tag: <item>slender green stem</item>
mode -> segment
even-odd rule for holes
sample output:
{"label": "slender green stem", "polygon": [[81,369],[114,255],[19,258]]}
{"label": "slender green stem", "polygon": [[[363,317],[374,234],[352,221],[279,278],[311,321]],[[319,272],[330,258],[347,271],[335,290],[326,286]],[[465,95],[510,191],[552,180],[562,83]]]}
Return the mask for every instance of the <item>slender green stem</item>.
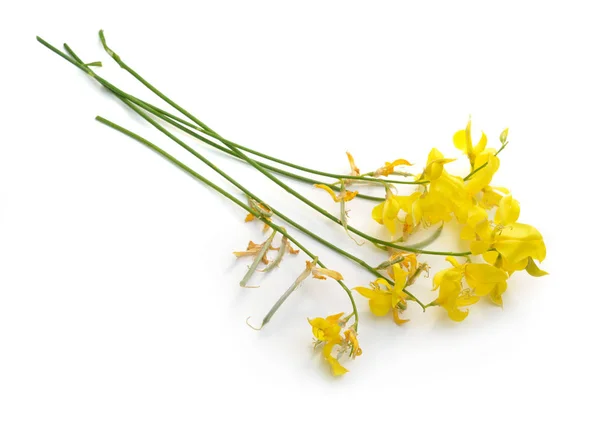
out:
{"label": "slender green stem", "polygon": [[[100,116],[96,116],[96,120],[136,140],[162,156],[178,167],[216,191],[246,211],[252,214],[270,227],[284,236],[313,260],[317,259],[317,264],[323,268],[327,268],[314,254],[293,237],[282,227],[263,217],[257,212],[222,188],[207,179],[168,153],[149,141],[142,137]],[[359,317],[355,301],[350,289],[346,286],[342,280],[336,280],[347,294],[350,300],[355,319],[357,325]]]}
{"label": "slender green stem", "polygon": [[[327,218],[343,227],[342,221],[296,191],[283,182],[243,152],[234,144],[218,135],[209,129],[213,137],[220,141],[241,158],[283,189],[303,202]],[[124,63],[119,56],[106,45],[103,34],[101,34],[101,38],[107,52],[116,62],[150,90],[174,108],[191,120],[203,128],[207,128],[205,124],[165,95],[144,79],[136,72]],[[372,242],[400,250],[416,253],[449,256],[462,256],[469,255],[471,252],[448,252],[424,250],[395,244],[371,236],[349,225],[347,229],[358,235]]]}

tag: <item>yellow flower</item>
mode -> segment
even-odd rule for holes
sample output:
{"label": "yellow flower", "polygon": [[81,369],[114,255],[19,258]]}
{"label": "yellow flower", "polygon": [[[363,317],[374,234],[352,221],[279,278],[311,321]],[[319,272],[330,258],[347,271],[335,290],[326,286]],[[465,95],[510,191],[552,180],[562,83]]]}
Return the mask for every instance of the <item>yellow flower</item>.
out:
{"label": "yellow flower", "polygon": [[392,265],[395,285],[391,286],[385,279],[381,278],[376,279],[369,288],[365,287],[357,287],[353,289],[369,300],[369,306],[372,313],[377,316],[385,316],[392,310],[394,322],[399,325],[410,321],[400,318],[399,314],[407,308],[406,297],[407,295],[403,292],[408,274],[397,264]]}
{"label": "yellow flower", "polygon": [[450,319],[454,321],[462,321],[468,316],[468,310],[460,309],[478,302],[479,298],[472,295],[469,291],[462,288],[461,279],[461,273],[450,268],[439,272],[434,276],[434,290],[440,289],[437,299],[431,304],[440,306],[446,310]]}
{"label": "yellow flower", "polygon": [[424,209],[423,216],[429,216],[430,223],[436,223],[432,220],[445,221],[450,220],[452,213],[459,223],[464,223],[467,219],[469,210],[473,204],[473,200],[466,191],[462,178],[445,173],[440,178],[430,184],[429,191],[427,195],[430,201],[429,211]]}
{"label": "yellow flower", "polygon": [[318,345],[323,344],[323,357],[329,363],[333,376],[339,376],[344,374],[349,371],[339,363],[338,357],[332,355],[333,350],[337,347],[338,355],[343,354],[346,350],[350,349],[351,353],[351,357],[359,356],[362,352],[358,344],[355,329],[351,328],[344,333],[345,339],[340,335],[341,328],[346,322],[342,319],[343,313],[339,313],[325,318],[319,317],[307,320],[312,327],[312,332]]}
{"label": "yellow flower", "polygon": [[403,159],[397,159],[392,162],[385,162],[385,165],[379,168],[374,172],[373,176],[376,177],[383,176],[387,176],[392,173],[394,172],[395,167],[399,166],[400,165],[405,165],[409,166],[413,165],[408,161]]}
{"label": "yellow flower", "polygon": [[347,202],[355,198],[359,191],[348,191],[344,190],[340,191],[338,196],[329,186],[322,184],[315,184],[314,186],[318,188],[322,189],[329,193],[329,194],[336,203],[343,200]]}
{"label": "yellow flower", "polygon": [[[542,236],[538,230],[530,225],[519,223],[515,223],[506,227],[496,235],[494,243],[492,246],[501,257],[503,262],[513,266],[518,271],[526,268],[529,256],[530,257],[541,262],[546,258],[546,247]],[[495,263],[496,260],[494,255],[485,253],[484,258],[490,263]]]}
{"label": "yellow flower", "polygon": [[485,264],[468,263],[464,265],[464,276],[467,283],[473,291],[475,295],[481,297],[489,295],[492,301],[498,305],[502,305],[502,294],[507,290],[507,284],[508,274],[504,271],[491,265]]}
{"label": "yellow flower", "polygon": [[434,147],[430,152],[428,157],[427,164],[424,170],[422,177],[427,180],[434,181],[440,177],[444,171],[444,165],[449,163],[455,161],[455,159],[449,159],[445,158],[439,150]]}
{"label": "yellow flower", "polygon": [[340,319],[344,314],[344,312],[333,315],[331,315],[325,318],[319,317],[307,320],[312,327],[312,331],[315,338],[320,341],[331,341],[335,340],[337,341],[341,339],[339,335],[341,330]]}
{"label": "yellow flower", "polygon": [[[452,268],[438,272],[434,277],[434,290],[439,289],[439,296],[432,304],[443,307],[447,311],[450,318],[455,321],[462,321],[468,316],[468,310],[461,309],[476,303],[482,296],[490,296],[491,300],[498,305],[502,305],[502,294],[506,291],[508,274],[504,271],[491,265],[472,263],[459,264],[455,258],[449,257],[445,259],[452,264]],[[469,287],[463,287],[463,278]]]}
{"label": "yellow flower", "polygon": [[399,224],[402,223],[398,217],[400,210],[402,210],[407,213],[411,213],[413,204],[421,195],[421,192],[416,192],[408,196],[401,196],[393,195],[389,188],[386,192],[386,200],[373,208],[372,213],[372,218],[379,223],[384,225],[392,236],[396,234]]}
{"label": "yellow flower", "polygon": [[471,164],[473,169],[478,166],[474,166],[475,162],[475,158],[486,148],[487,142],[487,137],[483,131],[479,142],[474,148],[472,144],[471,129],[471,119],[469,118],[466,129],[457,131],[453,137],[453,141],[456,148],[457,148],[467,155]]}
{"label": "yellow flower", "polygon": [[499,201],[497,210],[492,224],[488,219],[488,213],[484,208],[478,205],[474,205],[469,211],[469,215],[467,221],[467,225],[461,231],[461,238],[467,240],[471,240],[470,250],[475,255],[483,253],[492,248],[499,239],[501,234],[506,227],[511,227],[518,220],[520,212],[520,204],[510,194],[505,196]]}

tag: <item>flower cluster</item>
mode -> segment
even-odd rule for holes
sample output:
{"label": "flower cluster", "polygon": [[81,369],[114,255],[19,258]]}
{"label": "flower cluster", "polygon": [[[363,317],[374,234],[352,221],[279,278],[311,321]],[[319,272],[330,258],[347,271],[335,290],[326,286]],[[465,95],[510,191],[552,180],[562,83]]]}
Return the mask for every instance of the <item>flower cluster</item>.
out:
{"label": "flower cluster", "polygon": [[[372,218],[386,227],[393,239],[401,229],[404,241],[420,226],[425,227],[454,220],[461,226],[460,238],[469,243],[470,252],[464,257],[466,263],[460,264],[454,256],[446,257],[453,267],[436,273],[433,289],[439,291],[438,297],[429,306],[443,306],[452,320],[461,321],[467,317],[469,311],[464,308],[474,304],[487,295],[493,303],[502,306],[502,294],[507,290],[507,279],[516,271],[525,270],[532,276],[546,275],[534,261],[542,262],[546,255],[546,248],[542,236],[538,230],[530,225],[517,222],[520,214],[520,205],[507,188],[491,186],[492,180],[500,165],[498,154],[507,144],[508,128],[500,134],[501,147],[498,151],[487,146],[487,136],[483,132],[477,144],[473,146],[471,131],[471,119],[465,129],[455,133],[453,140],[456,148],[466,155],[472,170],[465,178],[451,174],[445,169],[445,165],[456,160],[444,156],[436,147],[430,151],[424,170],[414,178],[422,183],[416,191],[406,196],[395,195],[390,188],[386,188],[386,199],[372,210]],[[374,297],[363,288],[357,288],[360,293],[372,302]],[[475,263],[470,257],[480,255],[484,263]],[[374,314],[378,313],[371,307]]]}

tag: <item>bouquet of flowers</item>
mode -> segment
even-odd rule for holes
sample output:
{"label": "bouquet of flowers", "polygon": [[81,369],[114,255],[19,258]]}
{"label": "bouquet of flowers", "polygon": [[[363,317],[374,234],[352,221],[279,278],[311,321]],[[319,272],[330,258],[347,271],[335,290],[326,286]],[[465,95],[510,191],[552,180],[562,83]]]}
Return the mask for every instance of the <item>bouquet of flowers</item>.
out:
{"label": "bouquet of flowers", "polygon": [[[98,121],[143,144],[244,210],[246,222],[261,222],[266,238],[260,244],[250,241],[245,250],[233,251],[236,257],[251,260],[248,270],[239,283],[242,288],[254,288],[250,283],[255,273],[273,273],[286,256],[302,254],[307,257],[306,264],[264,317],[260,324],[247,324],[256,330],[264,327],[300,285],[307,279],[334,280],[347,295],[350,303],[348,311],[308,319],[316,347],[336,377],[348,371],[342,363],[346,357],[352,359],[363,354],[358,340],[359,312],[356,295],[365,300],[373,316],[390,316],[399,327],[409,321],[405,312],[409,303],[415,303],[425,311],[435,308],[443,308],[451,321],[462,321],[468,316],[469,308],[485,298],[500,306],[509,279],[516,271],[525,271],[536,278],[547,274],[537,266],[547,256],[543,236],[533,226],[519,222],[520,205],[507,188],[492,185],[493,178],[500,166],[500,154],[508,144],[508,128],[501,132],[496,147],[490,146],[485,132],[473,141],[470,118],[465,128],[454,133],[453,142],[457,155],[465,155],[470,171],[464,177],[449,173],[445,165],[456,160],[453,154],[448,157],[433,147],[419,168],[404,158],[391,159],[375,170],[361,173],[352,155],[348,152],[349,173],[339,174],[315,169],[280,159],[228,140],[160,91],[127,64],[108,46],[101,30],[100,40],[107,54],[122,68],[177,112],[173,113],[130,94],[101,77],[95,69],[103,65],[99,62],[86,63],[65,43],[63,52],[39,37],[40,43],[86,73],[152,126],[215,171],[230,184],[229,188],[221,187],[143,137],[103,117],[95,117]],[[355,242],[358,251],[367,242],[381,250],[381,263],[372,265],[300,224],[225,172],[221,167],[208,160],[199,150],[172,133],[173,128],[183,131],[203,145],[220,151],[246,163],[304,204],[343,229],[343,234]],[[353,262],[373,275],[373,281],[351,289],[345,283],[342,273],[328,268],[317,255],[305,247],[297,237],[301,233]],[[347,206],[358,202],[373,202],[372,219],[383,227],[389,238],[377,238],[349,224]],[[426,304],[411,292],[419,277],[429,277],[431,272],[426,260],[428,256],[444,256],[450,267],[433,273],[432,286],[437,295]],[[456,222],[461,230],[455,237],[468,245],[468,251],[459,252],[427,250],[428,246],[440,236],[444,223]],[[300,181],[329,194],[332,202],[339,206],[339,215],[333,214],[284,182],[280,177]],[[418,230],[431,227],[435,229],[425,240],[413,241]],[[398,187],[412,187],[412,193],[400,195]],[[380,191],[377,197],[364,192],[367,187]],[[233,187],[245,196],[241,199],[232,192]]]}

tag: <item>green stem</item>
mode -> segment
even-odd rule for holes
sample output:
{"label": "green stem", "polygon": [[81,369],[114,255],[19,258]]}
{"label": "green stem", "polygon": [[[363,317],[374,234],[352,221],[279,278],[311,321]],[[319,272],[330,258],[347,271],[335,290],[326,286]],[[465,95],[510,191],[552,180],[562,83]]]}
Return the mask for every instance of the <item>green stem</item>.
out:
{"label": "green stem", "polygon": [[[220,141],[245,161],[250,164],[257,170],[286,191],[300,200],[327,218],[341,226],[343,225],[340,219],[334,216],[287,185],[272,174],[254,160],[243,153],[236,145],[221,137],[210,129],[208,129],[212,136]],[[150,90],[174,108],[183,114],[188,118],[203,128],[207,129],[206,125],[182,107],[173,101],[144,79],[136,72],[124,63],[119,56],[106,45],[102,31],[101,32],[101,39],[107,52],[121,67],[127,71]],[[349,225],[347,229],[371,242],[400,250],[417,253],[434,255],[451,256],[465,256],[470,254],[470,252],[446,252],[417,249],[410,247],[397,245],[371,236]],[[356,178],[351,175],[350,178]]]}
{"label": "green stem", "polygon": [[[175,165],[228,199],[246,211],[252,214],[270,227],[284,236],[313,260],[317,259],[317,264],[323,268],[327,268],[316,256],[293,237],[282,227],[268,220],[228,192],[204,177],[168,153],[144,138],[100,116],[96,116],[96,120],[136,140],[168,160]],[[358,313],[354,298],[349,288],[340,280],[336,280],[347,294],[350,300],[355,318],[356,324],[358,324]]]}

